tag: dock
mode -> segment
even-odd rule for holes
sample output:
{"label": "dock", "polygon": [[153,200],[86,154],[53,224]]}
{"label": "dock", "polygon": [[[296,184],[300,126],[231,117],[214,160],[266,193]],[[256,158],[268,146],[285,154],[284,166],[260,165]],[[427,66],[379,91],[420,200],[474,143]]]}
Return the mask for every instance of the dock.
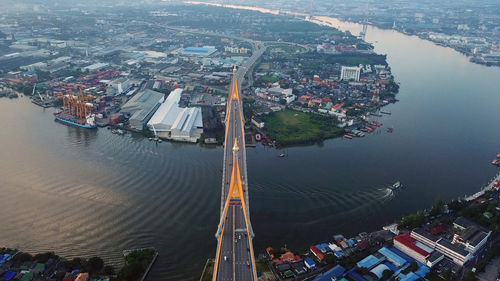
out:
{"label": "dock", "polygon": [[489,183],[482,187],[480,191],[472,195],[468,196],[465,197],[465,201],[471,201],[476,199],[483,195],[486,191],[491,190],[494,188],[493,186],[496,181],[500,181],[500,172],[496,174],[496,175]]}

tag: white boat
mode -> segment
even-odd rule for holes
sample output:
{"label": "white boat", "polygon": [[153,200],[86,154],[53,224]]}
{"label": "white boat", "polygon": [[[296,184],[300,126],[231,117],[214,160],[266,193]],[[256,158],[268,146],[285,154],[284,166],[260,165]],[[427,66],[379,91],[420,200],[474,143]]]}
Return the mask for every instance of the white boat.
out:
{"label": "white boat", "polygon": [[393,190],[398,189],[402,187],[402,185],[400,181],[397,181],[397,182],[390,186],[388,187]]}

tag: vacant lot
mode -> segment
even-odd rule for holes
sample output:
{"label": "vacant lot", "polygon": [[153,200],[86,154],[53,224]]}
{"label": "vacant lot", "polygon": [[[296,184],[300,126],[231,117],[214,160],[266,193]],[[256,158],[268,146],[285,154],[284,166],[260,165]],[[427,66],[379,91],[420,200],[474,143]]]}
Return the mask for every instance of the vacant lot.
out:
{"label": "vacant lot", "polygon": [[301,144],[310,143],[338,136],[342,134],[342,130],[336,127],[336,120],[329,117],[287,109],[283,111],[272,113],[262,118],[265,123],[265,130],[267,131],[270,138],[276,141],[277,145],[282,146],[296,144]]}

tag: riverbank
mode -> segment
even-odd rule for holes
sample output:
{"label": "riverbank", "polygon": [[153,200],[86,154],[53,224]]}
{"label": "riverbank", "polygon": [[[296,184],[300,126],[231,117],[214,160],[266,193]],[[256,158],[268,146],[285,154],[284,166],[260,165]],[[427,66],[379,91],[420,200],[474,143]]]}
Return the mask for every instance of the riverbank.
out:
{"label": "riverbank", "polygon": [[[370,25],[381,29],[388,30],[395,30],[406,35],[411,36],[416,36],[421,39],[431,42],[439,46],[447,47],[452,49],[466,56],[470,62],[475,63],[481,65],[489,66],[500,67],[500,62],[497,60],[489,61],[484,57],[488,54],[483,53],[482,55],[474,55],[474,48],[468,48],[454,44],[453,44],[448,41],[456,41],[456,37],[461,37],[461,35],[457,35],[440,33],[434,33],[430,31],[424,31],[409,30],[402,28],[398,26],[390,28],[386,25],[375,22],[371,22]],[[338,18],[344,21],[350,21],[357,24],[362,25],[365,20],[357,21],[352,21],[346,18]]]}
{"label": "riverbank", "polygon": [[69,260],[63,257],[57,255],[53,252],[40,253],[34,255],[14,249],[6,248],[0,248],[0,266],[2,269],[0,272],[3,276],[3,280],[10,280],[15,277],[18,280],[55,280],[75,280],[75,278],[79,280],[98,280],[96,279],[104,280],[121,281],[136,280],[143,281],[149,272],[159,253],[153,248],[148,248],[131,250],[127,250],[123,252],[125,264],[117,273],[112,265],[105,265],[104,260],[100,257],[95,256],[88,259],[76,257]]}
{"label": "riverbank", "polygon": [[[453,280],[477,280],[476,275],[482,280],[487,276],[497,276],[500,272],[495,272],[494,268],[500,254],[500,248],[498,244],[500,225],[500,184],[482,190],[483,194],[473,200],[459,199],[447,202],[437,199],[432,208],[423,210],[403,218],[396,223],[370,233],[363,232],[355,236],[345,237],[341,234],[332,235],[328,240],[312,244],[307,252],[298,254],[286,247],[275,249],[269,246],[264,254],[260,255],[267,263],[273,276],[270,280],[279,280],[290,278],[297,280],[338,280],[342,278],[365,281],[363,280],[398,278],[403,280],[407,277],[438,281]],[[406,240],[417,241],[411,251],[405,245]],[[440,245],[453,245],[451,246],[428,246],[431,240]],[[468,239],[475,239],[474,247],[469,244]],[[445,242],[452,236],[454,241]],[[499,182],[496,176],[493,181]],[[474,230],[474,238],[470,236]],[[494,265],[486,267],[490,262]],[[382,272],[385,278],[381,278]],[[469,248],[463,247],[468,244]]]}

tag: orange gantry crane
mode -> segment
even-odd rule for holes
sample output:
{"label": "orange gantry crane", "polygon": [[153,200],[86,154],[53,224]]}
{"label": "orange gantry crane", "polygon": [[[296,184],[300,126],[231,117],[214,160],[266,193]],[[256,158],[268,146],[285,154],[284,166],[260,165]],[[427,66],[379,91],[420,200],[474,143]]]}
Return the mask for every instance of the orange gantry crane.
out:
{"label": "orange gantry crane", "polygon": [[83,93],[81,87],[78,95],[71,94],[63,95],[63,112],[67,114],[75,116],[80,119],[85,119],[91,112],[92,114],[94,96]]}

